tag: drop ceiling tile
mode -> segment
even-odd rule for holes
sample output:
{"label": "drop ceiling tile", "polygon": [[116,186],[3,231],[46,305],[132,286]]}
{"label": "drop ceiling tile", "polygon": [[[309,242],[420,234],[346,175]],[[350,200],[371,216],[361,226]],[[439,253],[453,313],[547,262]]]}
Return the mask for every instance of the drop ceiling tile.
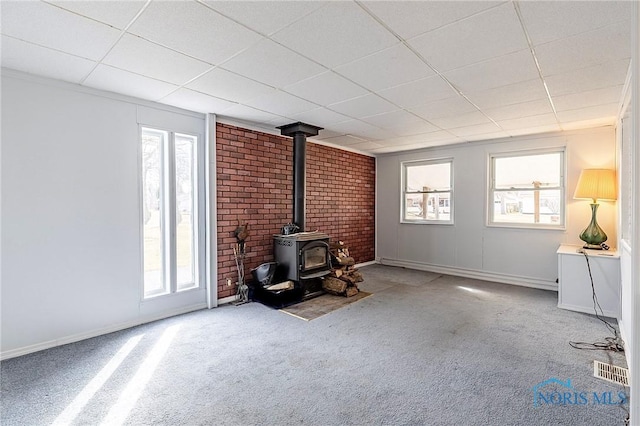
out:
{"label": "drop ceiling tile", "polygon": [[124,29],[145,5],[146,1],[140,0],[114,1],[89,1],[67,0],[55,0],[49,2],[80,15],[96,20],[119,29]]}
{"label": "drop ceiling tile", "polygon": [[332,68],[391,46],[397,42],[396,38],[385,29],[354,2],[339,2],[330,2],[330,4],[308,15],[273,35],[273,39],[310,58],[328,67]]}
{"label": "drop ceiling tile", "polygon": [[535,50],[543,76],[548,77],[554,75],[595,65],[623,59],[630,58],[631,54],[629,24],[625,22],[607,26],[596,30],[537,46]]}
{"label": "drop ceiling tile", "polygon": [[351,118],[324,108],[317,108],[312,110],[297,114],[291,116],[292,121],[300,121],[323,127],[333,124],[351,120]]}
{"label": "drop ceiling tile", "polygon": [[257,123],[265,123],[282,118],[274,114],[268,112],[255,109],[245,105],[238,104],[224,111],[224,114],[220,114],[221,116]]}
{"label": "drop ceiling tile", "polygon": [[630,20],[632,9],[632,2],[626,1],[524,1],[518,3],[526,29],[534,46],[568,37],[593,30],[617,22]]}
{"label": "drop ceiling tile", "polygon": [[380,91],[379,95],[388,100],[404,108],[409,108],[425,104],[430,102],[452,97],[458,96],[457,92],[444,80],[439,76],[432,76]]}
{"label": "drop ceiling tile", "polygon": [[84,82],[83,85],[90,87],[145,99],[155,101],[167,95],[178,88],[178,86],[115,68],[105,65],[99,65]]}
{"label": "drop ceiling tile", "polygon": [[213,1],[207,0],[205,3],[222,14],[236,21],[245,25],[262,34],[269,35],[291,24],[301,18],[327,4],[327,2],[321,1],[220,1]]}
{"label": "drop ceiling tile", "polygon": [[98,63],[89,60],[32,44],[6,36],[2,36],[1,62],[3,67],[21,71],[36,75],[39,75],[75,83],[79,83],[93,68]]}
{"label": "drop ceiling tile", "polygon": [[237,102],[242,102],[270,93],[274,93],[276,89],[220,68],[214,68],[214,69],[199,77],[187,85],[186,87],[209,95]]}
{"label": "drop ceiling tile", "polygon": [[336,68],[336,72],[373,91],[381,90],[431,76],[435,75],[431,69],[402,43],[398,43],[394,46],[346,64]]}
{"label": "drop ceiling tile", "polygon": [[279,45],[269,40],[262,40],[256,45],[240,54],[224,64],[223,68],[271,86],[282,88],[326,71],[326,69]]}
{"label": "drop ceiling tile", "polygon": [[568,123],[575,121],[580,121],[604,118],[610,118],[614,124],[618,112],[619,106],[618,101],[613,103],[605,104],[571,110],[558,112],[558,117],[561,123],[561,124]]}
{"label": "drop ceiling tile", "polygon": [[294,96],[282,91],[277,91],[257,97],[245,102],[246,105],[251,107],[279,115],[288,117],[308,111],[318,108],[318,106],[300,98]]}
{"label": "drop ceiling tile", "polygon": [[541,80],[539,78],[513,84],[498,87],[487,90],[479,91],[470,91],[465,94],[472,102],[479,106],[481,110],[516,104],[543,99],[547,99],[547,95],[543,84]]}
{"label": "drop ceiling tile", "polygon": [[309,137],[308,140],[316,140],[320,141],[334,137],[338,136],[342,136],[345,134],[342,132],[338,132],[330,130],[329,130],[325,128],[325,129],[320,130],[319,135],[313,137]]}
{"label": "drop ceiling tile", "polygon": [[365,95],[369,92],[332,71],[328,71],[285,87],[286,91],[295,95],[324,106]]}
{"label": "drop ceiling tile", "polygon": [[556,124],[551,124],[549,125],[540,126],[536,127],[524,128],[510,130],[508,133],[512,136],[532,135],[536,134],[552,132],[557,132],[563,130]]}
{"label": "drop ceiling tile", "polygon": [[337,103],[329,105],[329,108],[335,111],[354,118],[359,118],[393,111],[398,109],[397,107],[385,100],[373,94],[369,94],[364,96]]}
{"label": "drop ceiling tile", "polygon": [[220,64],[234,55],[255,44],[262,37],[201,4],[193,1],[161,1],[151,3],[130,28],[129,32],[212,64]]}
{"label": "drop ceiling tile", "polygon": [[503,120],[497,122],[501,127],[507,131],[515,130],[523,128],[529,128],[552,125],[557,125],[556,114],[550,113],[546,114],[524,117],[515,119]]}
{"label": "drop ceiling tile", "polygon": [[619,85],[625,81],[629,68],[630,58],[608,62],[585,68],[551,76],[545,78],[550,93],[552,97],[579,92],[587,90],[591,90]]}
{"label": "drop ceiling tile", "polygon": [[349,148],[361,150],[368,150],[373,149],[380,148],[384,147],[380,143],[372,141],[367,141],[365,142],[360,142],[349,146]]}
{"label": "drop ceiling tile", "polygon": [[512,4],[509,2],[452,24],[424,34],[409,40],[409,44],[415,48],[427,61],[439,71],[443,72],[528,48],[527,42],[519,21]]}
{"label": "drop ceiling tile", "polygon": [[473,135],[469,135],[464,138],[466,142],[484,141],[491,140],[501,139],[510,137],[509,133],[505,131],[496,131],[498,132],[493,132]]}
{"label": "drop ceiling tile", "polygon": [[530,116],[553,113],[550,102],[546,98],[537,100],[493,108],[484,109],[483,111],[490,117],[495,120],[504,120],[515,119]]}
{"label": "drop ceiling tile", "polygon": [[41,2],[29,1],[2,1],[1,28],[2,34],[46,47],[93,60],[100,60],[108,50],[119,37],[121,32],[109,26],[61,9],[55,6]]}
{"label": "drop ceiling tile", "polygon": [[349,146],[360,143],[367,142],[368,140],[350,135],[339,135],[341,136],[336,136],[324,139],[322,142],[332,144],[343,146]]}
{"label": "drop ceiling tile", "polygon": [[210,65],[139,38],[126,33],[104,60],[105,64],[167,82],[180,85],[185,83],[209,69]]}
{"label": "drop ceiling tile", "polygon": [[434,118],[444,117],[467,113],[478,110],[474,106],[461,96],[457,96],[455,97],[447,98],[409,109],[410,111],[427,120],[430,120]]}
{"label": "drop ceiling tile", "polygon": [[530,50],[526,49],[488,60],[444,73],[444,76],[453,84],[464,93],[474,91],[485,90],[506,85],[534,79],[539,76],[533,57]]}
{"label": "drop ceiling tile", "polygon": [[476,135],[489,134],[493,134],[502,130],[499,127],[492,123],[486,124],[480,124],[450,129],[447,129],[450,133],[461,138],[465,139],[468,137],[475,137]]}
{"label": "drop ceiling tile", "polygon": [[607,116],[609,117],[602,117],[593,119],[589,119],[580,121],[573,121],[565,123],[562,123],[562,130],[566,131],[580,129],[586,129],[604,126],[612,126],[616,124],[616,120],[615,117]]}
{"label": "drop ceiling tile", "polygon": [[395,137],[396,135],[389,131],[380,128],[359,120],[352,120],[352,121],[333,124],[327,127],[329,130],[342,133],[347,134],[367,140],[377,140]]}
{"label": "drop ceiling tile", "polygon": [[235,103],[222,99],[211,96],[185,88],[182,88],[159,100],[159,102],[203,113],[223,113],[230,108],[236,105]]}
{"label": "drop ceiling tile", "polygon": [[399,110],[391,112],[362,118],[362,120],[375,126],[383,128],[401,136],[412,135],[422,133],[433,132],[439,130],[436,126],[420,118],[415,115],[403,110]]}
{"label": "drop ceiling tile", "polygon": [[557,111],[561,111],[572,110],[581,108],[613,103],[621,101],[623,92],[623,85],[606,88],[553,97],[553,101]]}
{"label": "drop ceiling tile", "polygon": [[478,111],[474,111],[469,113],[461,114],[436,118],[432,118],[430,121],[436,125],[443,129],[448,129],[483,124],[492,123],[485,115]]}
{"label": "drop ceiling tile", "polygon": [[438,1],[413,1],[403,2],[401,7],[397,1],[367,1],[362,4],[403,38],[408,39],[423,33],[439,28],[500,4],[502,2],[478,1],[458,1],[454,2]]}

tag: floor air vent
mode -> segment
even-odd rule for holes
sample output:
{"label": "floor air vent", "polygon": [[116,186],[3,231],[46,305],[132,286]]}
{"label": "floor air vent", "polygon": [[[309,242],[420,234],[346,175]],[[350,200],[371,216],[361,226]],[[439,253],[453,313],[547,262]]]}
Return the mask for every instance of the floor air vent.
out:
{"label": "floor air vent", "polygon": [[594,376],[605,380],[610,382],[620,384],[629,387],[629,382],[628,369],[612,365],[595,360],[594,361]]}

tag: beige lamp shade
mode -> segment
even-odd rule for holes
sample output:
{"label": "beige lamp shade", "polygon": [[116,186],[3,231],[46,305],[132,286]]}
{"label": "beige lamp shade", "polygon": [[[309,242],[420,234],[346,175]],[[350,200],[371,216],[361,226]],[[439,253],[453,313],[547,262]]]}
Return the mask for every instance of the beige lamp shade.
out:
{"label": "beige lamp shade", "polygon": [[574,196],[577,199],[593,199],[595,203],[597,199],[610,200],[617,200],[616,179],[616,174],[615,170],[605,169],[584,169],[580,175]]}

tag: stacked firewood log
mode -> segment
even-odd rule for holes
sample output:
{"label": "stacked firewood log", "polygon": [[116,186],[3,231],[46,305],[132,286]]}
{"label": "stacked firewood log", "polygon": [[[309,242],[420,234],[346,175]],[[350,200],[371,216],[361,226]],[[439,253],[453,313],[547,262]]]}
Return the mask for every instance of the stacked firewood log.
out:
{"label": "stacked firewood log", "polygon": [[356,295],[359,291],[357,283],[364,281],[362,275],[354,266],[355,264],[354,258],[349,255],[349,250],[342,241],[338,241],[330,243],[330,250],[332,262],[332,271],[323,281],[323,289],[329,293],[349,297]]}

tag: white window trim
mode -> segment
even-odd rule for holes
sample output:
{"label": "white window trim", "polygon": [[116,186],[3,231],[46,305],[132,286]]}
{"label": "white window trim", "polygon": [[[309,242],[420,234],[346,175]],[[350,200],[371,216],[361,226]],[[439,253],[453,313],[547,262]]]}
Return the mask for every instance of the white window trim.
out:
{"label": "white window trim", "polygon": [[[445,158],[441,158],[422,160],[417,160],[401,162],[401,196],[400,223],[405,224],[438,225],[454,225],[454,157],[447,157]],[[450,218],[449,220],[420,219],[412,220],[405,219],[405,210],[406,206],[405,197],[407,193],[406,189],[407,177],[407,167],[416,166],[436,164],[450,163],[450,191],[429,191],[426,193],[446,193],[450,194],[449,200]]]}
{"label": "white window trim", "polygon": [[[567,169],[566,146],[555,147],[527,150],[499,152],[489,154],[487,164],[487,187],[486,208],[485,215],[487,227],[496,228],[505,228],[528,229],[543,230],[562,231],[566,230],[566,222],[567,201],[566,197],[567,179]],[[494,194],[495,173],[494,166],[494,159],[499,158],[509,158],[536,155],[550,154],[557,153],[561,154],[562,162],[560,169],[561,176],[560,177],[561,187],[557,189],[560,190],[561,208],[560,216],[561,220],[559,225],[516,223],[493,222]]]}
{"label": "white window trim", "polygon": [[[204,139],[202,135],[193,132],[172,130],[155,125],[138,124],[138,167],[142,168],[142,150],[141,143],[143,130],[168,132],[167,149],[162,149],[160,161],[163,165],[161,180],[161,190],[164,194],[164,186],[168,184],[168,200],[161,200],[166,204],[164,208],[171,213],[169,218],[162,217],[162,226],[166,228],[168,219],[173,243],[163,249],[163,255],[169,252],[169,263],[163,259],[162,281],[169,275],[169,291],[145,296],[144,287],[144,234],[143,185],[141,169],[138,174],[140,239],[140,296],[141,302],[173,297],[178,294],[182,294],[203,290],[204,252],[205,229],[204,218],[204,197],[200,183],[204,176],[204,161],[202,153],[204,153]],[[193,219],[194,233],[193,237],[194,263],[194,286],[179,291],[177,281],[177,263],[175,237],[176,231],[176,219],[175,210],[177,201],[175,197],[175,159],[165,154],[174,152],[174,147],[176,134],[197,138],[194,148],[193,178]],[[162,244],[170,244],[165,239]],[[164,175],[168,169],[169,177]],[[174,271],[173,275],[168,271]]]}

